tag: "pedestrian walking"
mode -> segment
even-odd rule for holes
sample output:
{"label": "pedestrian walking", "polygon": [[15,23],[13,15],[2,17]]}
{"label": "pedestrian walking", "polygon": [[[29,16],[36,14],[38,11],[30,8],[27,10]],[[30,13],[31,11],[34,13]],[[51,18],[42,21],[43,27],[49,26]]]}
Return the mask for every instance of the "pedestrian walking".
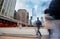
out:
{"label": "pedestrian walking", "polygon": [[37,27],[37,31],[36,35],[38,35],[42,36],[39,30],[41,28],[42,24],[42,23],[39,19],[39,17],[37,17],[36,25]]}

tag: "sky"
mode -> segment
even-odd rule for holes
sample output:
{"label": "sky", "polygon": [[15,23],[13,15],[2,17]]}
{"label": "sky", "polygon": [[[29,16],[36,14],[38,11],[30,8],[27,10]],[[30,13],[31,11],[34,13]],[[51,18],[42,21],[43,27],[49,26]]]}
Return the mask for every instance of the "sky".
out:
{"label": "sky", "polygon": [[15,10],[17,11],[19,9],[26,9],[27,11],[28,13],[29,11],[29,19],[31,15],[33,17],[33,21],[37,19],[35,18],[38,17],[45,16],[43,14],[45,9],[48,8],[51,1],[52,0],[17,0]]}

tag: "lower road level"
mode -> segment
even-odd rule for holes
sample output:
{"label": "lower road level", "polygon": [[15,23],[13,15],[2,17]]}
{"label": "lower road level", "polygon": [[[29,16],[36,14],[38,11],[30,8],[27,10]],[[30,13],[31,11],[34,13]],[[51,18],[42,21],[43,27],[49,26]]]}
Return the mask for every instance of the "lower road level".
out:
{"label": "lower road level", "polygon": [[7,36],[0,36],[0,39],[49,39],[49,38],[44,36],[42,37],[31,37],[33,38],[29,37],[19,37]]}

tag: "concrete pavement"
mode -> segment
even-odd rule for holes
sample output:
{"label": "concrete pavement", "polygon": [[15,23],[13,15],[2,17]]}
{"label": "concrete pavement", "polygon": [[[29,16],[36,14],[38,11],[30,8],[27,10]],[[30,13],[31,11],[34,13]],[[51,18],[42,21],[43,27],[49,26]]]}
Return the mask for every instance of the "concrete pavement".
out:
{"label": "concrete pavement", "polygon": [[39,39],[37,38],[31,38],[21,37],[17,37],[5,36],[0,36],[0,39]]}
{"label": "concrete pavement", "polygon": [[[36,27],[23,27],[21,28],[0,28],[0,35],[3,34],[23,34],[26,35],[24,34],[29,35],[35,35],[36,37]],[[48,29],[41,28],[40,31],[42,35],[48,35],[49,34],[47,30]]]}
{"label": "concrete pavement", "polygon": [[30,34],[35,35],[35,33],[34,29],[29,28],[31,29],[25,28],[0,28],[0,33],[5,34],[3,33],[8,34]]}
{"label": "concrete pavement", "polygon": [[49,39],[49,38],[45,36],[37,38],[25,37],[19,37],[7,36],[0,36],[0,39]]}

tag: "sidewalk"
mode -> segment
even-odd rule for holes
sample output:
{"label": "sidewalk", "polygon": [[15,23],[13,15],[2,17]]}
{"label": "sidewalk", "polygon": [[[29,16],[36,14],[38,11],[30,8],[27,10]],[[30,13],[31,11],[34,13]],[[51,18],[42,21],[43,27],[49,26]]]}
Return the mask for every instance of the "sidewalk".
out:
{"label": "sidewalk", "polygon": [[[36,28],[34,27],[24,27],[22,28],[0,28],[0,35],[6,35],[19,36],[29,36],[36,37]],[[48,33],[46,29],[40,29],[42,35],[48,35]]]}

